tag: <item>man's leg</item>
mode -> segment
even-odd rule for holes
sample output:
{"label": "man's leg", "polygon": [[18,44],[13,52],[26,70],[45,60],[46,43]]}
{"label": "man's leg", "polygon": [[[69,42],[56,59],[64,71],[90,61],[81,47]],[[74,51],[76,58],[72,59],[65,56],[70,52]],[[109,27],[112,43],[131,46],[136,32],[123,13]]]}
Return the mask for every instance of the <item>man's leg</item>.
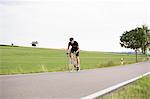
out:
{"label": "man's leg", "polygon": [[73,55],[72,54],[74,53],[70,53],[70,63],[73,64]]}
{"label": "man's leg", "polygon": [[77,67],[79,71],[80,69],[80,58],[81,57],[77,56]]}

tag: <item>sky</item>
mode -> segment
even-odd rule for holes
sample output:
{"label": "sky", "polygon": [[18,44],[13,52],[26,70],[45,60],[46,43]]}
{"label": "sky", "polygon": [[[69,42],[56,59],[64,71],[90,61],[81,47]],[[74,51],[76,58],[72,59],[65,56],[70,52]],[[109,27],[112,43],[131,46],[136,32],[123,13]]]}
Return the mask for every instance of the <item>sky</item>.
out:
{"label": "sky", "polygon": [[53,48],[66,48],[70,37],[74,37],[74,38],[79,44],[80,50],[97,51],[122,52],[123,51],[133,51],[129,49],[121,48],[119,43],[119,39],[123,32],[133,29],[139,26],[145,25],[150,26],[150,0],[0,0],[0,44],[9,44],[14,43],[15,45],[26,46],[31,46],[32,41],[39,41],[38,47]]}

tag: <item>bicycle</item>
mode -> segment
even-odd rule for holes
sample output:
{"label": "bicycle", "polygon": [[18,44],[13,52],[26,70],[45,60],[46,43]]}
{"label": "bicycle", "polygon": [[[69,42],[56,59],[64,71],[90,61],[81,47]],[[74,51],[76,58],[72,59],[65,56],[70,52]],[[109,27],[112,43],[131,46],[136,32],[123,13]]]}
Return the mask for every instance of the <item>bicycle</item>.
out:
{"label": "bicycle", "polygon": [[[70,53],[71,54],[71,57],[68,64],[68,70],[71,72],[76,71],[74,70],[78,71],[77,66],[77,62],[76,53],[74,52],[75,53]],[[67,56],[70,57],[69,55]],[[70,54],[68,53],[66,53],[68,54]]]}

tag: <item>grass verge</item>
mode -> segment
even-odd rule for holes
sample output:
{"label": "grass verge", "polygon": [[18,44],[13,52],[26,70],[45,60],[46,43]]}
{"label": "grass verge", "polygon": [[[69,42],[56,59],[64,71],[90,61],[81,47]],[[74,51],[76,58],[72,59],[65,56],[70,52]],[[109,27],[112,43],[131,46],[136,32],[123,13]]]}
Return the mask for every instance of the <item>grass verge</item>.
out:
{"label": "grass verge", "polygon": [[134,82],[119,89],[103,96],[98,98],[99,99],[150,99],[150,75],[147,76],[142,78]]}

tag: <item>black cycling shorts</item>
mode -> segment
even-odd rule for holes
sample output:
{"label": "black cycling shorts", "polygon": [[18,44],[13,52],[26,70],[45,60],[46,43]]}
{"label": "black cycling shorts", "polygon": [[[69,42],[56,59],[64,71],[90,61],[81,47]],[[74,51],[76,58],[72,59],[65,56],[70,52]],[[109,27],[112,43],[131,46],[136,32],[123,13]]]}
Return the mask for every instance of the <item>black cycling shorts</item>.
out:
{"label": "black cycling shorts", "polygon": [[[71,53],[72,53],[76,52],[78,49],[71,48]],[[76,55],[77,56],[79,56],[79,52],[77,52]]]}

